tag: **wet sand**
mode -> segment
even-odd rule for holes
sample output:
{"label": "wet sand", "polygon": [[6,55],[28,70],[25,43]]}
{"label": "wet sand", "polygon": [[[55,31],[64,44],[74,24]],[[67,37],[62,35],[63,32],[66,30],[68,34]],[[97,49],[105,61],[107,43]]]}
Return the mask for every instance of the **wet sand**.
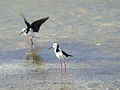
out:
{"label": "wet sand", "polygon": [[[120,0],[33,0],[1,0],[0,3],[0,13],[1,11],[0,18],[0,90],[120,90],[120,45],[119,41],[120,41],[119,35],[120,29]],[[36,35],[40,38],[35,38],[34,41],[35,44],[32,50],[29,49],[29,43],[27,39],[24,35],[19,36],[18,34],[20,33],[22,28],[25,27],[24,22],[20,14],[24,14],[26,16],[27,20],[31,22],[38,19],[43,17],[50,16],[50,19],[46,23],[42,25],[40,32]],[[55,56],[53,50],[48,50],[48,48],[55,42],[59,43],[61,48],[74,56],[66,60],[67,64],[67,74],[64,73],[60,74],[60,65],[59,61]]]}

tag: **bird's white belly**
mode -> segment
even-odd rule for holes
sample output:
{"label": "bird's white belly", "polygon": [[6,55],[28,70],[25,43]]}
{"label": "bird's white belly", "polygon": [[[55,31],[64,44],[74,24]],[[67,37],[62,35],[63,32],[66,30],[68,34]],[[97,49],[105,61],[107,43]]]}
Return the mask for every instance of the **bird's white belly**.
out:
{"label": "bird's white belly", "polygon": [[60,60],[64,60],[65,58],[65,56],[60,52],[56,52],[56,57]]}
{"label": "bird's white belly", "polygon": [[27,35],[27,36],[31,38],[35,37],[35,33],[33,31],[29,31]]}

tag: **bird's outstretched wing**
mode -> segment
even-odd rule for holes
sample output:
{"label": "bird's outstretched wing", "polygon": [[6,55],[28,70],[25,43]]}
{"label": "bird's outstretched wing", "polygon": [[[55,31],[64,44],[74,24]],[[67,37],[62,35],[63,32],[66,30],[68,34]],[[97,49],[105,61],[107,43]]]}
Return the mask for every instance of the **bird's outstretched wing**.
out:
{"label": "bird's outstretched wing", "polygon": [[73,56],[68,54],[67,53],[62,50],[61,49],[62,52],[66,57],[71,56]]}
{"label": "bird's outstretched wing", "polygon": [[31,24],[31,28],[32,28],[34,32],[38,32],[40,27],[45,21],[49,19],[49,17],[45,17],[45,18],[40,19],[36,21]]}
{"label": "bird's outstretched wing", "polygon": [[31,26],[29,22],[28,23],[24,15],[22,15],[22,16],[27,27],[28,30]]}

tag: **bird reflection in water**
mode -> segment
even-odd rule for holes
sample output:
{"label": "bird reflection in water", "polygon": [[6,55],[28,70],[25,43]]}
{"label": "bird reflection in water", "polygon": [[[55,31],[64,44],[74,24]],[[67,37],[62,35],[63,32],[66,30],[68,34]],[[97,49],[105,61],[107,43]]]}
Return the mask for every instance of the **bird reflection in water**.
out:
{"label": "bird reflection in water", "polygon": [[41,65],[41,62],[42,60],[38,54],[37,54],[39,50],[40,52],[41,48],[35,48],[37,49],[33,49],[29,51],[28,52],[25,56],[25,62],[27,63],[31,63],[35,65]]}

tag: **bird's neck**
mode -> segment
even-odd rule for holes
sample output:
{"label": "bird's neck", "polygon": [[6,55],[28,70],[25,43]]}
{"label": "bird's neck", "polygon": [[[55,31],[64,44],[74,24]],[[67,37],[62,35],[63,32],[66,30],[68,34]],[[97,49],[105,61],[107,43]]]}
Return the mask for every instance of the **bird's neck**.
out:
{"label": "bird's neck", "polygon": [[60,47],[59,49],[58,47],[54,49],[55,52],[59,52],[60,51]]}

